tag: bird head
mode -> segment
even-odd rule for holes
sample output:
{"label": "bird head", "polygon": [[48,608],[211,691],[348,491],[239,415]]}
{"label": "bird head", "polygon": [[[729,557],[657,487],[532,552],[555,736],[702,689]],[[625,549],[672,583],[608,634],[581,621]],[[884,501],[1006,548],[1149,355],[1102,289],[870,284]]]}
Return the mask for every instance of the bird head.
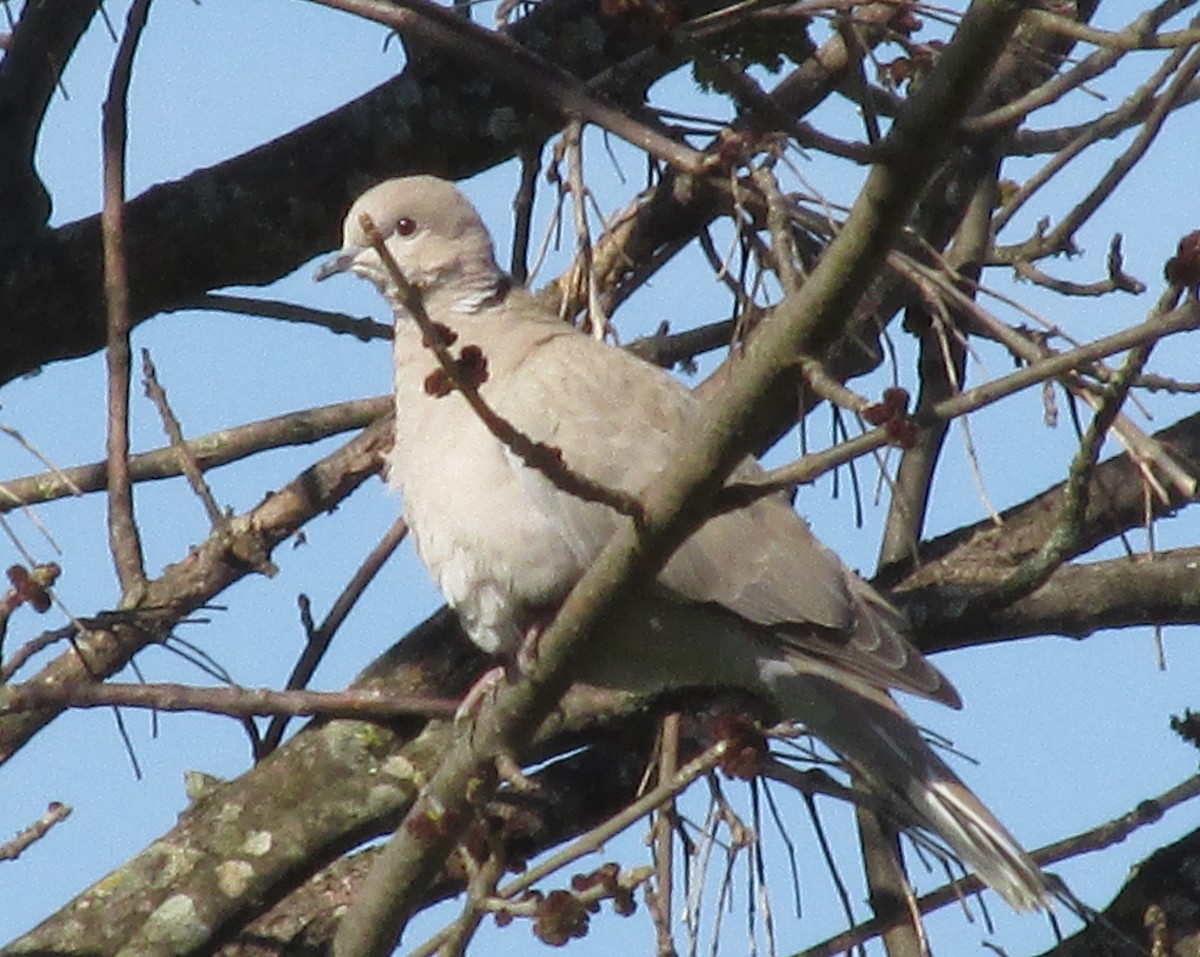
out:
{"label": "bird head", "polygon": [[343,224],[343,244],[341,250],[319,267],[314,277],[318,282],[338,273],[350,271],[372,282],[394,306],[400,305],[399,290],[392,275],[370,241],[363,221],[365,214],[384,239],[384,244],[405,280],[425,296],[427,309],[437,309],[438,303],[429,301],[437,298],[457,311],[472,309],[491,295],[506,278],[496,264],[492,240],[473,206],[453,184],[433,176],[423,175],[386,180],[365,192],[352,205]]}

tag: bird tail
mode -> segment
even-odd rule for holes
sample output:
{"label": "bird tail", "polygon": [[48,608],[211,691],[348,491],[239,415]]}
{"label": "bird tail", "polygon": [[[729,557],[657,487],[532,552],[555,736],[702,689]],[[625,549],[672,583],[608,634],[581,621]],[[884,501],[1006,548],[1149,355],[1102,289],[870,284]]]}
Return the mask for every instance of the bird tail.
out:
{"label": "bird tail", "polygon": [[923,825],[941,837],[967,867],[1018,911],[1046,910],[1054,896],[1047,878],[1025,850],[979,799],[943,764],[941,777],[915,776],[908,781],[903,793],[907,803],[916,813]]}
{"label": "bird tail", "polygon": [[793,716],[841,755],[871,786],[899,811],[902,823],[920,826],[938,836],[969,869],[1018,911],[1047,909],[1055,895],[1045,874],[993,814],[931,749],[915,726],[888,695],[873,688],[855,689],[822,676],[795,675],[800,684],[787,695]]}

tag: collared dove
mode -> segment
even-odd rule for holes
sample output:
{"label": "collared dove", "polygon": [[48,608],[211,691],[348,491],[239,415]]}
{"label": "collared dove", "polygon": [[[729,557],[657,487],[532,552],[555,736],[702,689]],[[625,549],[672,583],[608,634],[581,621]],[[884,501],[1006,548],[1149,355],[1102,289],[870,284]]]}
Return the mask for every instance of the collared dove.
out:
{"label": "collared dove", "polygon": [[[349,270],[375,283],[397,315],[394,343],[396,413],[395,444],[388,463],[389,482],[400,491],[418,552],[474,642],[486,651],[513,654],[563,598],[624,519],[610,507],[566,492],[499,441],[459,392],[438,387],[438,361],[403,305],[403,297],[362,228],[366,213],[432,321],[445,327],[455,356],[474,346],[479,394],[489,408],[529,438],[559,450],[565,468],[602,486],[635,496],[655,482],[669,480],[672,463],[704,414],[704,404],[668,373],[580,332],[543,309],[497,267],[490,236],[472,205],[452,184],[428,175],[384,181],[359,197],[346,216],[343,249],[316,273],[318,279]],[[716,672],[749,686],[830,745],[896,808],[900,819],[932,831],[1016,909],[1045,908],[1053,895],[1047,879],[1013,837],[931,749],[889,694],[897,689],[959,707],[956,691],[905,637],[905,620],[886,600],[821,544],[785,500],[769,497],[710,519],[678,548],[653,585],[662,607],[647,619],[641,643],[644,669],[690,673],[688,659],[722,654]],[[690,645],[715,631],[732,637],[723,644]],[[748,460],[735,474],[750,475],[760,467]]]}

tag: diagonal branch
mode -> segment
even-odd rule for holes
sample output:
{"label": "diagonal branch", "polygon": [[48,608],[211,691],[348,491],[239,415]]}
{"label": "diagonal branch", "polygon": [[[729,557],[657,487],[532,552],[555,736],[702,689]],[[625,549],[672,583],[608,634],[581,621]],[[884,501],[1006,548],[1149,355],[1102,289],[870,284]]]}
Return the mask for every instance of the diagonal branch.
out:
{"label": "diagonal branch", "polygon": [[703,430],[677,464],[673,480],[647,495],[645,528],[637,531],[627,521],[569,595],[539,642],[539,657],[530,675],[501,690],[475,721],[473,732],[458,741],[389,842],[340,927],[333,950],[337,957],[380,957],[391,950],[401,929],[419,906],[421,895],[475,811],[472,797],[488,787],[494,756],[515,750],[554,705],[570,681],[573,659],[583,654],[588,634],[608,618],[616,601],[631,591],[635,581],[646,581],[702,519],[728,473],[746,452],[745,441],[768,401],[766,385],[778,379],[797,355],[820,350],[835,338],[843,320],[882,262],[923,186],[942,161],[952,141],[953,120],[964,115],[1019,22],[1024,3],[973,3],[934,71],[898,117],[887,142],[888,163],[874,168],[844,227],[806,284],[782,304],[775,321],[751,342],[723,394],[712,403]]}
{"label": "diagonal branch", "polygon": [[681,142],[592,96],[575,74],[542,57],[502,32],[488,30],[428,0],[404,0],[398,3],[375,0],[309,0],[319,4],[352,13],[393,28],[405,36],[442,51],[525,92],[564,119],[573,116],[611,132],[689,175],[701,174],[711,165],[710,158]]}

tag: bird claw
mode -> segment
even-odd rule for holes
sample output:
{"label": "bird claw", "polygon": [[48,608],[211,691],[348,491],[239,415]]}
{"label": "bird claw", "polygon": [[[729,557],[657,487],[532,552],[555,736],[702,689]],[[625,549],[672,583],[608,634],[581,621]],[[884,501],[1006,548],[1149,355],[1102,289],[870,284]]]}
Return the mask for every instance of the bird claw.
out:
{"label": "bird claw", "polygon": [[486,700],[494,696],[498,690],[510,677],[507,669],[503,666],[495,666],[482,674],[465,693],[456,710],[454,718],[455,723],[476,718],[481,711]]}
{"label": "bird claw", "polygon": [[515,682],[521,677],[533,671],[539,658],[539,640],[545,623],[536,623],[530,626],[514,654],[502,664],[493,667],[480,676],[464,695],[455,713],[455,721],[477,717],[486,699],[493,696],[505,682]]}

